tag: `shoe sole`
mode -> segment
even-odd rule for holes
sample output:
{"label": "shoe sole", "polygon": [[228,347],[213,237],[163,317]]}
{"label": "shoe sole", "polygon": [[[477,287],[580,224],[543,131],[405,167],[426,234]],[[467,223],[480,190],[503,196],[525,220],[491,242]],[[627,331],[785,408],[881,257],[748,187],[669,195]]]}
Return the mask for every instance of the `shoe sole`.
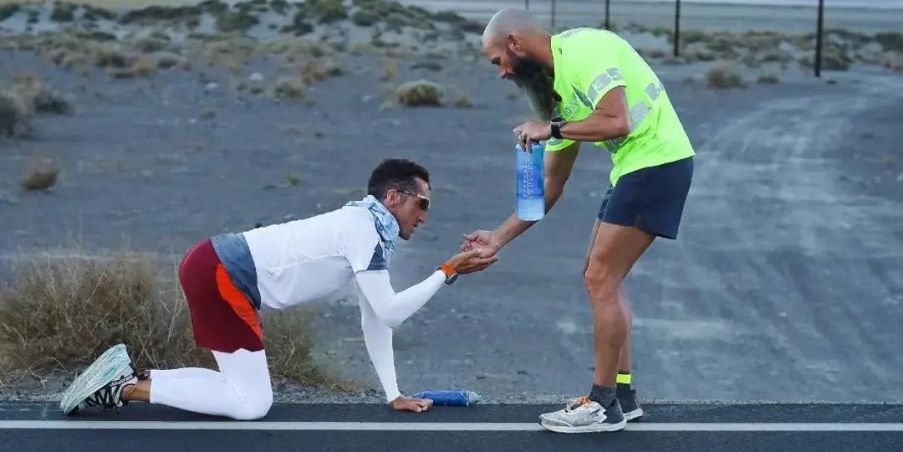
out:
{"label": "shoe sole", "polygon": [[624,417],[626,421],[631,421],[639,418],[643,416],[644,414],[643,410],[640,408],[636,408],[638,409],[632,410],[633,411],[623,413]]}
{"label": "shoe sole", "polygon": [[626,418],[618,423],[614,424],[598,423],[590,425],[577,427],[549,424],[542,422],[540,423],[542,427],[553,432],[571,434],[605,432],[611,432],[623,430],[626,426],[627,422]]}
{"label": "shoe sole", "polygon": [[111,381],[118,377],[131,366],[131,361],[128,356],[125,344],[119,344],[107,350],[99,357],[81,374],[77,376],[64,393],[60,401],[60,409],[67,415],[74,415],[79,404]]}

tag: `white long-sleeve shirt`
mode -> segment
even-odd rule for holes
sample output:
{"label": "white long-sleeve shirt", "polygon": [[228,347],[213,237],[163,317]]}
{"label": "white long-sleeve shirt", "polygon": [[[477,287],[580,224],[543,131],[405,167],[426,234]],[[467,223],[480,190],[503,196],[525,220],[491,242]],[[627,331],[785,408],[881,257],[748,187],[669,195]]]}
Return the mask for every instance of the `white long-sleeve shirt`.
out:
{"label": "white long-sleeve shirt", "polygon": [[358,272],[356,279],[362,295],[359,302],[361,313],[361,322],[363,334],[368,352],[384,390],[388,401],[392,401],[400,395],[398,388],[394,362],[394,352],[392,344],[392,328],[400,324],[423,306],[441,287],[445,280],[444,272],[437,271],[422,282],[400,292],[395,293],[390,283],[388,271],[383,270]]}
{"label": "white long-sleeve shirt", "polygon": [[424,305],[441,287],[445,279],[443,272],[436,271],[420,283],[396,293],[392,287],[372,215],[363,207],[348,206],[310,218],[255,229],[244,233],[255,267],[262,308],[280,309],[321,299],[355,280],[360,293],[361,324],[367,350],[385,392],[387,401],[395,400],[400,394],[397,384],[392,343],[392,328],[400,324]]}

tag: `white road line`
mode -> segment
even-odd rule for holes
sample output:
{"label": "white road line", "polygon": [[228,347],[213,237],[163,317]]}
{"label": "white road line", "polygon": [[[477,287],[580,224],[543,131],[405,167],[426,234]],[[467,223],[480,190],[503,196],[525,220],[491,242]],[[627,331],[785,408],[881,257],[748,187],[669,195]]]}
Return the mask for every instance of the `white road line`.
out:
{"label": "white road line", "polygon": [[[122,421],[2,420],[0,424],[0,430],[21,429],[106,430],[224,430],[293,431],[445,431],[468,432],[521,431],[527,432],[544,430],[538,423],[446,423],[358,422],[237,422],[231,421],[211,422],[153,421]],[[632,423],[627,426],[627,431],[663,432],[903,432],[903,423]]]}

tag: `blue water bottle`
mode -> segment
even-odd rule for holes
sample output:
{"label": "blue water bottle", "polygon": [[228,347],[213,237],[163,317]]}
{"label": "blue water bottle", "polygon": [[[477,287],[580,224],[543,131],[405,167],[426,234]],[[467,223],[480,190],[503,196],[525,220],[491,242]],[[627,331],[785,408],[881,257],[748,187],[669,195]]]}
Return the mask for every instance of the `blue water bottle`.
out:
{"label": "blue water bottle", "polygon": [[517,203],[516,210],[519,219],[526,221],[536,221],[543,218],[545,212],[544,189],[544,146],[540,143],[532,143],[532,152],[526,152],[520,144],[515,146],[516,162],[516,189]]}
{"label": "blue water bottle", "polygon": [[474,392],[466,390],[442,390],[438,391],[425,391],[414,394],[414,397],[420,398],[431,399],[436,406],[469,406],[480,401],[481,397]]}

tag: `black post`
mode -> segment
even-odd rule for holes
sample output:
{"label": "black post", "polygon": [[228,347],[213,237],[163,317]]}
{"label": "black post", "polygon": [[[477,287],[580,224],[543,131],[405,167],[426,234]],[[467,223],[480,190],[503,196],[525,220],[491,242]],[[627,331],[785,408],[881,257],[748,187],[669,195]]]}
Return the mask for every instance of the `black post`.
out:
{"label": "black post", "polygon": [[525,10],[529,10],[529,0],[524,0],[524,6]]}
{"label": "black post", "polygon": [[815,76],[820,77],[822,58],[823,32],[823,20],[824,0],[819,0],[818,12],[816,41],[816,50],[814,66]]}
{"label": "black post", "polygon": [[681,2],[680,0],[676,0],[675,21],[674,31],[673,33],[674,49],[673,53],[676,58],[679,54],[679,48],[680,26],[680,8]]}
{"label": "black post", "polygon": [[605,3],[605,28],[610,31],[610,0],[606,0]]}
{"label": "black post", "polygon": [[557,1],[555,0],[551,0],[551,32],[554,33],[555,26],[556,6]]}

